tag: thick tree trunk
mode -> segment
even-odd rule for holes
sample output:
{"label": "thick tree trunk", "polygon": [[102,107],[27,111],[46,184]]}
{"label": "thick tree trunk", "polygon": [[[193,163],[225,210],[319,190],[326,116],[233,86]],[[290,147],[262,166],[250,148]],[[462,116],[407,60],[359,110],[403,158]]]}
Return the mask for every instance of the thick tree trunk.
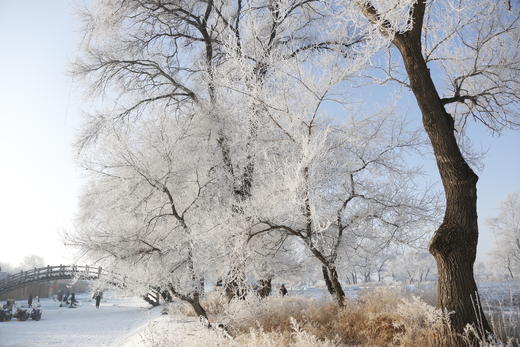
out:
{"label": "thick tree trunk", "polygon": [[329,271],[330,279],[332,283],[336,297],[336,299],[339,305],[343,307],[344,303],[345,294],[339,281],[338,275],[336,270],[333,266],[332,268],[329,268]]}
{"label": "thick tree trunk", "polygon": [[322,271],[325,283],[328,291],[331,295],[335,295],[334,287],[333,286],[329,276],[328,271],[326,266],[322,266]]}
{"label": "thick tree trunk", "polygon": [[473,272],[478,236],[476,201],[477,197],[476,185],[478,178],[466,162],[462,155],[454,134],[454,120],[446,111],[434,84],[430,73],[421,51],[420,31],[413,31],[403,34],[398,34],[394,41],[402,56],[412,89],[422,113],[424,127],[431,142],[444,188],[446,200],[446,209],[443,222],[432,238],[429,249],[436,260],[438,268],[438,298],[440,307],[454,313],[450,318],[455,331],[462,332],[467,323],[481,329],[481,333],[492,332],[480,306],[479,298]]}
{"label": "thick tree trunk", "polygon": [[205,324],[208,328],[211,327],[207,313],[200,303],[200,299],[198,293],[194,293],[194,297],[190,302],[190,303],[195,312],[198,317],[204,319]]}
{"label": "thick tree trunk", "polygon": [[344,305],[345,294],[340,283],[337,271],[333,264],[328,266],[323,266],[322,269],[327,288],[330,294],[335,296],[337,302],[340,306]]}

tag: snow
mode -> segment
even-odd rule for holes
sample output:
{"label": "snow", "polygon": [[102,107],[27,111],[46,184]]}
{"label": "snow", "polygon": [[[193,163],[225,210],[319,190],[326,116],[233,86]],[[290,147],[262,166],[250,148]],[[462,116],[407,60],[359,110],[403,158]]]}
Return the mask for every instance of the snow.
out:
{"label": "snow", "polygon": [[[20,347],[25,346],[83,346],[132,347],[172,345],[179,346],[205,346],[219,336],[203,327],[196,318],[181,316],[177,314],[161,315],[162,306],[152,309],[142,299],[135,297],[120,297],[116,294],[107,292],[99,309],[95,309],[94,301],[87,295],[78,295],[79,305],[76,309],[65,307],[60,308],[58,303],[50,299],[41,299],[43,313],[42,320],[19,322],[15,320],[8,322],[0,322],[0,346]],[[480,292],[485,302],[484,307],[488,310],[499,307],[501,312],[518,312],[518,304],[520,296],[520,281],[479,283]],[[328,297],[326,289],[305,287],[290,289],[290,296]],[[356,298],[361,291],[374,289],[382,285],[366,284],[344,286],[348,297]],[[421,288],[406,285],[403,291],[412,293],[423,290],[433,290],[434,283],[422,283]],[[388,282],[384,287],[393,287]]]}
{"label": "snow", "polygon": [[20,347],[27,346],[119,346],[121,341],[132,335],[149,322],[160,315],[160,309],[154,309],[150,310],[148,305],[140,298],[117,298],[114,294],[106,293],[99,309],[95,309],[95,303],[86,295],[77,295],[79,303],[78,308],[59,307],[59,304],[51,299],[41,299],[43,313],[41,321],[30,321],[21,322],[14,320],[7,322],[0,322],[0,346]]}
{"label": "snow", "polygon": [[161,316],[155,319],[134,332],[134,334],[128,336],[118,342],[118,346],[126,347],[170,346],[182,346],[191,345],[194,337],[207,335],[209,331],[196,319],[188,317],[165,315],[167,316]]}

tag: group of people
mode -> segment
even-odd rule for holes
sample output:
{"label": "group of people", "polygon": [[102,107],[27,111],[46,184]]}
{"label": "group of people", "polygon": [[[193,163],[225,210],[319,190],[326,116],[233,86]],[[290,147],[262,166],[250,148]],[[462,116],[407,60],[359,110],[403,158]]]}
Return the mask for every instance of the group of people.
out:
{"label": "group of people", "polygon": [[60,290],[56,296],[55,298],[59,303],[60,301],[60,307],[67,306],[67,304],[69,308],[75,308],[77,305],[78,301],[76,299],[75,294],[73,291],[69,296],[69,293],[65,293],[65,294]]}
{"label": "group of people", "polygon": [[[60,307],[67,306],[67,304],[69,308],[73,308],[77,306],[78,301],[75,296],[75,294],[73,291],[69,296],[69,293],[65,293],[60,290],[55,297],[54,297],[56,301],[60,302]],[[97,308],[99,308],[101,300],[103,296],[103,292],[100,290],[96,290],[91,298],[95,300],[96,309]],[[30,300],[32,300],[32,298],[30,295]]]}

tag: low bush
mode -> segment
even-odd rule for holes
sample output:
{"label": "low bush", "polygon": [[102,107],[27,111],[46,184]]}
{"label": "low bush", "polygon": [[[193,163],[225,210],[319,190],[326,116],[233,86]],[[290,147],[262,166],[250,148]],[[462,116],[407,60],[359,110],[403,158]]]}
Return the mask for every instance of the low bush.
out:
{"label": "low bush", "polygon": [[[468,328],[463,336],[455,334],[449,327],[449,313],[437,309],[420,298],[385,289],[379,289],[365,293],[357,300],[345,302],[345,306],[340,308],[333,301],[324,299],[320,300],[301,297],[274,297],[262,298],[251,296],[244,300],[234,300],[229,303],[215,292],[204,298],[204,303],[216,326],[225,326],[225,330],[202,332],[184,342],[185,345],[196,346],[198,341],[211,341],[214,345],[225,346],[402,346],[458,346],[463,340],[467,346],[519,346],[520,314],[505,310],[493,312],[489,317],[497,337],[493,342],[480,341],[475,330]],[[187,306],[182,311],[190,315],[194,315]]]}

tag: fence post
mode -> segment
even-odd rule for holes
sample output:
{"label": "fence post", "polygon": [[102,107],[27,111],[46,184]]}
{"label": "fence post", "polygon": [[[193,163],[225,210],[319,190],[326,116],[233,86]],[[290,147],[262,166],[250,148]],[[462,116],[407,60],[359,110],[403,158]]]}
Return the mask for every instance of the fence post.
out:
{"label": "fence post", "polygon": [[98,269],[98,280],[100,278],[102,270],[102,269],[101,265]]}

